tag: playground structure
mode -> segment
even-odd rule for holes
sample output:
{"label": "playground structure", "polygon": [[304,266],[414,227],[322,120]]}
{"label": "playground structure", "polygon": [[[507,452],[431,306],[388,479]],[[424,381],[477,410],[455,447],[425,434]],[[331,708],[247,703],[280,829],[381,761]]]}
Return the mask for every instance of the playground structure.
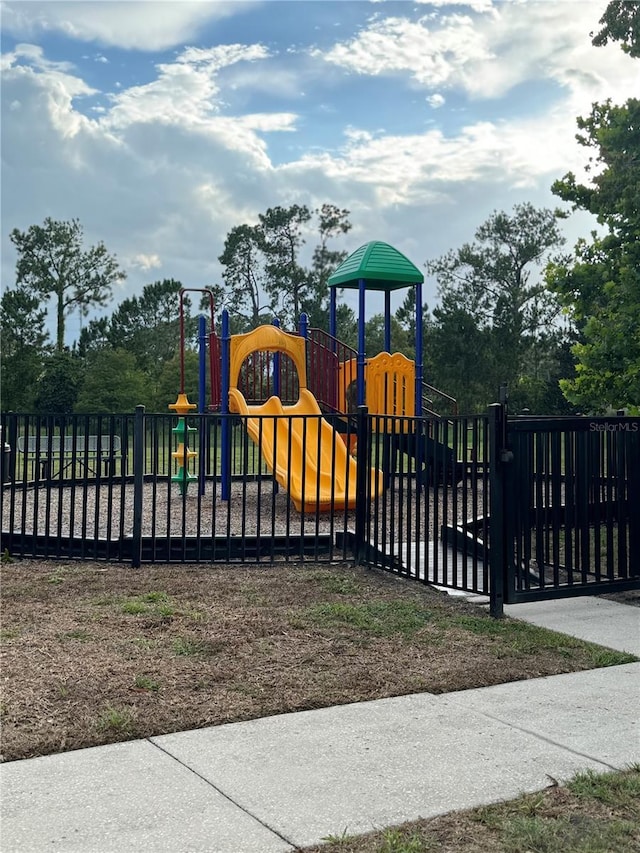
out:
{"label": "playground structure", "polygon": [[[420,443],[407,439],[416,427],[410,419],[434,412],[434,396],[448,404],[452,415],[457,414],[456,400],[423,382],[422,273],[403,254],[388,244],[375,240],[360,247],[341,264],[329,279],[330,307],[330,332],[309,328],[306,316],[301,315],[298,335],[282,331],[277,325],[260,327],[244,335],[229,335],[228,314],[222,313],[221,359],[213,357],[219,347],[214,331],[213,304],[210,296],[211,326],[209,341],[212,397],[210,408],[245,416],[248,433],[260,449],[266,465],[300,512],[329,511],[354,507],[356,485],[354,452],[357,438],[347,425],[348,417],[365,405],[369,415],[376,416],[374,430],[383,435],[383,477],[380,471],[370,471],[370,495],[376,495],[388,482],[395,455],[400,451],[414,455],[419,482],[434,482],[448,472],[463,473],[453,450],[427,434]],[[172,455],[178,468],[172,479],[184,494],[190,482],[199,478],[188,469],[198,454],[188,446],[189,428],[184,419],[192,408],[184,392],[184,310],[181,290],[180,315],[181,343],[181,386],[177,402],[170,406],[181,417],[174,431],[179,443]],[[391,292],[406,287],[414,287],[416,312],[415,361],[391,350]],[[344,288],[358,289],[358,350],[351,349],[337,338],[337,291]],[[365,336],[366,291],[384,292],[384,351],[367,359]],[[228,500],[230,485],[230,430],[223,423],[222,498]],[[204,399],[204,357],[200,348],[200,400]],[[427,467],[426,459],[438,462]],[[346,441],[339,436],[349,432]]]}
{"label": "playground structure", "polygon": [[[228,395],[229,411],[246,416],[246,427],[250,436],[260,448],[267,465],[273,472],[277,482],[287,490],[298,512],[328,511],[356,507],[356,463],[336,430],[324,419],[315,397],[306,386],[306,343],[304,338],[286,333],[273,326],[262,326],[244,335],[233,336],[230,340],[229,358],[230,362]],[[279,397],[271,396],[263,405],[249,405],[237,385],[242,365],[247,355],[258,350],[285,354],[290,357],[297,371],[299,396],[295,404],[285,407]],[[372,470],[370,484],[371,494],[377,495],[382,487],[382,473]]]}
{"label": "playground structure", "polygon": [[[200,389],[197,414],[185,393],[183,360],[180,392],[171,414],[147,413],[142,405],[126,414],[0,413],[5,448],[0,503],[2,546],[11,556],[130,561],[134,567],[149,562],[251,562],[351,560],[425,582],[491,596],[490,611],[499,614],[502,603],[637,588],[640,559],[640,418],[530,418],[508,416],[506,400],[491,405],[486,415],[458,416],[454,402],[422,381],[422,342],[416,339],[416,361],[388,351],[367,358],[364,347],[364,296],[368,283],[385,292],[385,346],[391,350],[389,292],[422,276],[413,266],[403,266],[407,283],[391,276],[395,265],[409,263],[386,244],[366,244],[337,270],[330,283],[332,333],[309,327],[303,315],[296,335],[265,325],[246,335],[229,335],[228,316],[222,313],[222,339],[207,329],[200,317]],[[358,350],[347,348],[335,335],[336,287],[358,287],[360,305]],[[205,389],[207,344],[211,374],[211,401],[207,407]],[[436,397],[452,408],[434,415]]]}

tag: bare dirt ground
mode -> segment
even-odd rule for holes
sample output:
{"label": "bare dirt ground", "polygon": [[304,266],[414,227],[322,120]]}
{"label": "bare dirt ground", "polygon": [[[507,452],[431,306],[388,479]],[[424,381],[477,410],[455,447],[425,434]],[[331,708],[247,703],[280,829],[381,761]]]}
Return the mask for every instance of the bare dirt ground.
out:
{"label": "bare dirt ground", "polygon": [[511,620],[491,620],[483,609],[416,583],[378,572],[341,565],[275,565],[271,567],[156,565],[136,570],[124,565],[26,560],[2,563],[0,576],[2,596],[0,710],[3,761],[287,712],[424,691],[439,693],[625,662],[632,658]]}

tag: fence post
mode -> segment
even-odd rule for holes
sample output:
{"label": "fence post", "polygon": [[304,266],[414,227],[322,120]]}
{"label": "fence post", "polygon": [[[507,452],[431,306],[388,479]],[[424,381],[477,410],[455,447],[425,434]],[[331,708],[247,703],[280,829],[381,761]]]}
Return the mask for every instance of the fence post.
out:
{"label": "fence post", "polygon": [[145,409],[144,405],[138,405],[135,410],[133,460],[134,479],[133,514],[132,547],[132,568],[139,568],[141,564],[142,546],[142,528],[143,496],[145,457]]}
{"label": "fence post", "polygon": [[[222,313],[222,322],[221,385],[221,395],[220,412],[222,416],[221,421],[221,500],[230,501],[231,485],[231,426],[229,416],[230,359],[230,337],[229,315],[226,308]],[[234,377],[236,385],[240,377]]]}
{"label": "fence post", "polygon": [[509,558],[506,546],[505,487],[503,455],[506,424],[506,407],[504,403],[494,403],[489,406],[489,464],[490,506],[489,537],[490,547],[489,564],[490,576],[489,581],[490,615],[499,618],[504,615],[504,581],[507,567],[504,562]]}
{"label": "fence post", "polygon": [[357,408],[357,447],[356,472],[355,537],[353,554],[356,565],[360,565],[365,560],[366,542],[366,529],[367,513],[369,509],[369,498],[367,486],[367,479],[369,475],[370,461],[370,427],[368,415],[368,407],[360,404]]}

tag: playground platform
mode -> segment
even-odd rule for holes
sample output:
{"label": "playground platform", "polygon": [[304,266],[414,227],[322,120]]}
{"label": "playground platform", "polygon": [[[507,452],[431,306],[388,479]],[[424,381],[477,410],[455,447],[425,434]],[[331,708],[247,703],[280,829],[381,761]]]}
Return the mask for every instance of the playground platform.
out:
{"label": "playground platform", "polygon": [[[412,820],[499,801],[544,788],[584,770],[609,771],[640,762],[640,664],[636,663],[441,695],[419,694],[278,716],[4,764],[0,766],[1,847],[4,853],[148,851],[226,853],[280,853],[317,843],[331,835],[356,834]],[[601,599],[578,598],[508,607],[510,615],[640,656],[640,608]]]}

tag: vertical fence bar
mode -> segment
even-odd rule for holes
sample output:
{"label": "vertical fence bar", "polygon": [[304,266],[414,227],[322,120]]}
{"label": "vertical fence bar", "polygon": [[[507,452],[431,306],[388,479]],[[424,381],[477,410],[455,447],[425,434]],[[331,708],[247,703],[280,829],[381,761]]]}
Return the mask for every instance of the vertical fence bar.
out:
{"label": "vertical fence bar", "polygon": [[133,456],[134,478],[132,549],[131,559],[133,568],[139,568],[141,564],[142,550],[142,521],[145,450],[145,407],[140,405],[135,408],[134,435],[134,452]]}
{"label": "vertical fence bar", "polygon": [[504,616],[504,582],[506,571],[507,552],[505,546],[505,492],[504,473],[501,461],[503,446],[505,408],[503,404],[498,403],[489,405],[489,461],[490,483],[490,582],[489,587],[490,615],[497,618]]}
{"label": "vertical fence bar", "polygon": [[361,565],[365,558],[366,547],[366,525],[368,508],[367,491],[367,478],[369,474],[370,458],[370,427],[368,417],[368,407],[360,404],[357,411],[357,423],[358,445],[356,475],[355,539],[354,548],[354,557],[356,565]]}

